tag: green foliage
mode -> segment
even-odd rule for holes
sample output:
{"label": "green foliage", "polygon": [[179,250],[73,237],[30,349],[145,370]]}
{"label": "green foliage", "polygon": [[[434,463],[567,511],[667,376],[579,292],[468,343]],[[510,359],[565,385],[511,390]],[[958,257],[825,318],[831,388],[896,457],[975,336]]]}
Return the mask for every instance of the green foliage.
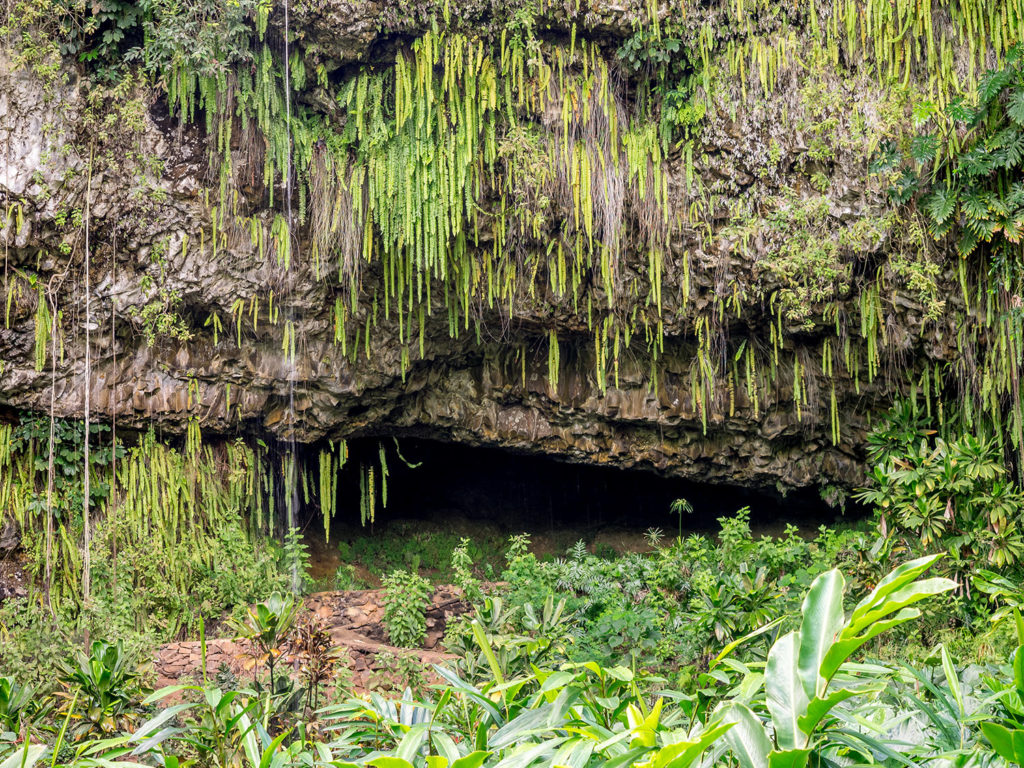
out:
{"label": "green foliage", "polygon": [[931,169],[931,177],[942,176],[922,200],[922,207],[929,219],[931,233],[940,240],[956,228],[959,238],[957,249],[962,257],[970,256],[983,242],[989,246],[988,259],[993,278],[1010,290],[1021,283],[1022,276],[1019,244],[1024,223],[1024,190],[1018,181],[1024,158],[1024,48],[1017,46],[1010,50],[1002,68],[990,70],[980,79],[976,104],[957,98],[946,108],[943,135],[929,134],[913,137],[909,154],[917,168]]}
{"label": "green foliage", "polygon": [[462,590],[465,599],[473,603],[479,603],[483,598],[480,582],[473,574],[473,559],[469,552],[471,542],[469,538],[463,537],[457,546],[452,550],[451,561],[451,566],[453,574],[453,583]]}
{"label": "green foliage", "polygon": [[830,220],[830,198],[824,195],[804,197],[791,192],[784,197],[773,200],[764,215],[752,218],[737,217],[729,229],[745,245],[755,237],[763,254],[756,261],[759,281],[770,298],[773,312],[789,322],[807,329],[815,324],[815,308],[845,296],[851,287],[853,255],[876,249],[894,222],[893,213],[862,217],[849,226],[836,228]]}
{"label": "green foliage", "polygon": [[1019,488],[1007,478],[996,442],[963,432],[943,438],[926,428],[923,416],[908,402],[895,406],[869,435],[869,456],[874,466],[869,476],[870,486],[857,492],[856,498],[876,509],[882,534],[917,540],[911,544],[927,549],[943,546],[948,552],[951,566],[959,570],[971,569],[981,559],[1001,568],[1016,563],[1024,556],[1024,532],[1021,528],[1024,499]]}
{"label": "green foliage", "polygon": [[333,589],[341,591],[361,589],[365,587],[356,575],[355,566],[344,562],[336,571],[335,575]]}
{"label": "green foliage", "polygon": [[374,656],[375,669],[370,681],[370,687],[376,691],[403,694],[407,690],[413,695],[419,697],[424,695],[427,683],[423,667],[420,661],[415,655],[403,654],[397,654],[391,651],[384,650]]}
{"label": "green foliage", "polygon": [[126,311],[137,325],[148,346],[152,347],[159,340],[175,339],[180,342],[188,341],[192,336],[192,332],[187,321],[180,314],[182,300],[179,292],[168,286],[166,254],[169,246],[166,241],[161,241],[152,248],[151,259],[157,270],[156,278],[148,274],[143,276],[140,287],[144,295],[144,303],[140,305],[130,305]]}
{"label": "green foliage", "polygon": [[384,596],[383,601],[384,614],[383,622],[391,644],[398,647],[411,648],[421,646],[426,636],[426,611],[432,591],[430,583],[416,573],[402,570],[394,570],[383,579]]}
{"label": "green foliage", "polygon": [[1018,632],[1018,645],[1011,658],[1013,677],[1011,685],[994,680],[989,684],[994,688],[999,704],[998,717],[980,724],[982,732],[995,752],[1010,763],[1020,765],[1024,764],[1024,626],[1019,613],[1015,613]]}
{"label": "green foliage", "polygon": [[111,81],[121,74],[121,54],[126,46],[137,39],[146,15],[145,3],[134,2],[130,0],[59,0],[62,23],[60,46],[63,53],[76,56],[80,61],[92,64],[100,80]]}
{"label": "green foliage", "polygon": [[[843,759],[869,765],[873,755],[916,755],[915,748],[877,723],[875,698],[902,690],[893,683],[898,673],[884,666],[849,662],[867,640],[917,616],[916,603],[953,586],[950,581],[919,578],[935,559],[929,558],[907,564],[885,577],[847,616],[842,609],[842,578],[835,570],[818,577],[804,599],[799,628],[773,642],[767,664],[747,666],[732,655],[738,646],[728,647],[716,657],[699,694],[666,689],[662,678],[650,678],[625,666],[587,662],[554,665],[548,660],[510,667],[516,677],[507,676],[490,632],[474,631],[486,668],[473,682],[444,667],[434,668],[442,681],[432,699],[406,688],[398,702],[375,693],[326,708],[320,722],[334,724],[329,743],[286,742],[286,735],[248,734],[260,704],[243,693],[223,693],[217,689],[192,689],[200,701],[175,706],[145,723],[131,739],[141,753],[160,751],[167,755],[174,740],[236,747],[240,766],[251,768],[278,759],[304,763],[315,758],[345,767],[370,763],[391,768],[489,768],[500,765],[649,765],[673,766],[734,765],[745,767],[827,765]],[[200,712],[230,701],[220,718],[203,717],[185,728],[163,727],[176,712]],[[979,718],[965,713],[960,722],[976,733]],[[492,601],[484,608],[489,615],[503,610]],[[707,698],[715,683],[723,684],[723,693]],[[925,724],[927,737],[939,729]],[[210,720],[219,725],[211,739]],[[758,630],[763,635],[778,623]],[[154,699],[178,690],[175,686]]]}
{"label": "green foliage", "polygon": [[88,654],[78,650],[72,662],[62,664],[63,673],[60,679],[64,687],[62,712],[77,720],[69,734],[76,742],[91,735],[110,734],[130,730],[138,718],[138,701],[143,690],[135,665],[135,659],[126,651],[122,641],[112,644],[99,639],[91,643]]}
{"label": "green foliage", "polygon": [[265,664],[269,672],[271,692],[277,694],[277,688],[274,671],[277,659],[282,655],[284,646],[292,632],[299,607],[290,595],[274,592],[265,600],[250,607],[243,622],[232,618],[229,623],[239,637],[246,639],[252,644],[256,664]]}
{"label": "green foliage", "polygon": [[682,541],[682,523],[684,514],[692,514],[693,510],[692,504],[684,498],[680,498],[673,501],[670,507],[670,512],[677,516],[678,528],[678,534],[677,541]]}
{"label": "green foliage", "polygon": [[817,539],[807,541],[791,525],[781,538],[756,537],[751,534],[748,508],[731,517],[720,518],[719,546],[701,536],[691,536],[647,554],[630,554],[608,559],[589,554],[581,542],[570,549],[567,558],[542,563],[523,549],[522,539],[515,542],[501,577],[504,610],[510,614],[494,632],[497,637],[514,637],[529,634],[515,624],[515,610],[540,605],[549,597],[565,603],[566,624],[562,639],[552,643],[550,650],[566,659],[591,659],[615,664],[633,655],[643,667],[661,670],[679,670],[704,664],[711,650],[746,634],[778,613],[796,609],[795,597],[832,563],[841,562],[854,573],[856,590],[877,582],[886,563],[879,563],[871,549],[876,537],[857,531],[833,531],[823,527]]}
{"label": "green foliage", "polygon": [[763,698],[770,717],[770,730],[744,702],[725,703],[719,710],[724,722],[735,725],[724,737],[744,768],[782,764],[796,766],[814,764],[833,755],[836,747],[823,727],[835,706],[854,697],[872,693],[877,683],[846,673],[838,686],[836,679],[851,654],[880,633],[920,616],[918,609],[908,607],[924,599],[956,587],[956,583],[943,578],[918,579],[939,558],[929,557],[905,563],[883,579],[869,595],[859,602],[848,618],[844,617],[843,600],[844,579],[836,569],[817,577],[804,599],[800,628],[780,637],[770,648],[763,674]]}
{"label": "green foliage", "polygon": [[472,612],[449,624],[444,640],[446,651],[457,655],[452,668],[463,678],[470,681],[485,680],[498,675],[507,680],[528,674],[534,664],[549,664],[567,656],[567,646],[574,642],[575,621],[566,610],[566,599],[555,600],[554,594],[548,594],[541,604],[521,603],[510,605],[498,596],[488,597],[475,604]]}
{"label": "green foliage", "polygon": [[310,556],[307,544],[301,539],[301,531],[296,527],[287,529],[279,560],[279,570],[289,576],[293,592],[304,593],[310,591],[313,586],[313,580],[309,573]]}
{"label": "green foliage", "polygon": [[7,734],[17,734],[21,732],[23,721],[28,722],[35,713],[38,704],[34,699],[36,692],[31,686],[19,684],[16,680],[10,677],[0,677],[0,739],[8,738]]}
{"label": "green foliage", "polygon": [[634,23],[632,34],[623,41],[616,54],[630,72],[640,79],[640,101],[650,100],[645,110],[654,117],[660,113],[659,121],[663,147],[667,151],[676,133],[681,131],[683,139],[690,139],[704,118],[707,108],[706,96],[699,95],[696,91],[697,82],[702,79],[706,63],[695,50],[691,34],[679,23],[672,21],[664,25],[643,20]]}
{"label": "green foliage", "polygon": [[[54,422],[53,462],[54,469],[51,505],[58,524],[71,525],[76,515],[80,516],[83,505],[84,444],[85,436],[83,422],[57,418]],[[12,429],[8,441],[10,453],[25,451],[32,458],[34,474],[48,472],[48,459],[50,451],[50,419],[41,414],[27,412],[22,414],[17,426]],[[110,492],[110,484],[102,473],[111,466],[113,461],[124,456],[124,447],[103,444],[102,436],[110,433],[110,425],[94,422],[90,427],[90,467],[94,474],[90,486],[90,506],[101,506]],[[34,516],[42,515],[46,508],[45,488],[40,487],[27,502],[27,511]]]}
{"label": "green foliage", "polygon": [[[359,535],[342,540],[337,546],[342,561],[363,566],[372,574],[381,578],[394,569],[417,569],[437,583],[459,583],[460,576],[453,562],[454,553],[462,549],[461,536],[449,526],[432,524],[427,522],[394,521],[372,535]],[[467,542],[465,552],[472,563],[476,563],[485,574],[490,571],[500,570],[502,540],[499,536],[484,535]]]}
{"label": "green foliage", "polygon": [[39,600],[20,598],[5,600],[0,607],[0,672],[36,689],[41,694],[48,693],[53,689],[61,663],[71,656],[76,646],[72,639],[65,635],[66,629]]}

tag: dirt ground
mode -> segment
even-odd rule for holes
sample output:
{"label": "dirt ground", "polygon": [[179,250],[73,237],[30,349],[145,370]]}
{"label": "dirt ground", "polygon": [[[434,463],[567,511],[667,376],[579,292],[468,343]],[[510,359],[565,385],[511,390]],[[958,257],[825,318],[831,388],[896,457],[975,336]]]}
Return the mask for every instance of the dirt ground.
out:
{"label": "dirt ground", "polygon": [[21,558],[12,552],[4,556],[0,556],[0,603],[7,599],[27,596],[30,579],[23,566]]}
{"label": "dirt ground", "polygon": [[[341,664],[349,670],[351,690],[358,694],[371,690],[382,672],[388,674],[387,664],[379,664],[382,653],[392,657],[414,656],[425,671],[449,657],[439,647],[449,620],[470,610],[457,587],[442,586],[435,588],[427,614],[427,635],[423,648],[403,649],[389,645],[383,623],[382,590],[361,590],[321,592],[306,597],[300,621],[319,620],[330,635],[333,644],[342,649]],[[186,641],[162,645],[153,661],[157,688],[177,683],[195,682],[202,678],[202,650],[199,641]],[[207,640],[206,672],[209,679],[214,679],[226,670],[242,682],[251,676],[251,650],[246,643],[227,638]]]}

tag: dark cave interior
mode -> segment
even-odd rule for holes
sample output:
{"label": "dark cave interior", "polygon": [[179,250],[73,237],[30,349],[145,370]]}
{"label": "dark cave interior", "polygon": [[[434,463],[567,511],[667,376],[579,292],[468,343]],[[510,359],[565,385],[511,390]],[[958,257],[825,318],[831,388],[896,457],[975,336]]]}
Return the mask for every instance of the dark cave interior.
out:
{"label": "dark cave interior", "polygon": [[380,446],[384,445],[388,472],[386,508],[381,505],[379,484],[375,527],[386,526],[389,521],[464,519],[495,523],[511,532],[540,532],[557,528],[576,528],[582,531],[617,528],[641,531],[656,526],[671,535],[678,527],[678,517],[669,510],[675,498],[689,500],[694,512],[683,515],[682,532],[717,532],[717,519],[749,506],[752,529],[757,533],[782,533],[786,524],[793,524],[807,532],[842,519],[856,519],[864,512],[848,502],[845,513],[828,505],[815,488],[791,492],[785,497],[774,490],[759,490],[666,477],[651,471],[569,463],[547,456],[417,438],[403,438],[397,443],[388,437],[349,440],[349,459],[339,476],[337,514],[348,524],[359,519],[360,466],[373,466],[380,477]]}

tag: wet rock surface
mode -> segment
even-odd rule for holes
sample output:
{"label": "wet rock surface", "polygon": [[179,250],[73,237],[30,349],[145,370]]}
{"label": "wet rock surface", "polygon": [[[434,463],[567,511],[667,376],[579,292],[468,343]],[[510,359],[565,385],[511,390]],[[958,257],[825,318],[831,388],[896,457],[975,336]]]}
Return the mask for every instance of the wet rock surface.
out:
{"label": "wet rock surface", "polygon": [[[892,388],[908,371],[953,358],[951,313],[923,335],[920,304],[904,295],[887,310],[886,331],[891,342],[873,382],[837,374],[834,409],[842,415],[842,440],[832,445],[828,383],[809,374],[804,407],[794,408],[793,375],[781,372],[755,409],[741,388],[716,380],[716,408],[705,416],[694,402],[691,373],[698,346],[689,321],[741,288],[751,294],[742,319],[723,318],[717,364],[726,367],[724,340],[745,338],[764,346],[772,321],[760,260],[775,246],[756,240],[744,251],[730,230],[729,200],[752,195],[768,203],[787,189],[808,196],[805,136],[782,125],[803,109],[795,81],[736,110],[727,91],[705,122],[693,171],[722,204],[704,220],[680,227],[664,271],[665,352],[653,381],[648,361],[625,354],[615,380],[603,392],[594,375],[593,336],[572,317],[554,317],[535,302],[517,303],[510,312],[481,309],[484,329],[479,343],[470,331],[453,340],[444,311],[425,323],[422,350],[403,368],[396,323],[382,318],[366,355],[346,359],[332,342],[331,295],[304,260],[287,301],[300,343],[294,369],[282,349],[282,325],[244,331],[240,348],[228,321],[237,303],[281,282],[280,270],[257,254],[247,233],[231,230],[222,248],[198,247],[211,223],[202,192],[210,179],[200,133],[169,118],[161,96],[148,93],[136,152],[88,181],[85,156],[61,146],[86,147],[80,121],[85,86],[75,77],[45,89],[33,74],[0,60],[0,145],[6,170],[0,174],[0,194],[23,205],[22,223],[3,230],[5,268],[37,271],[42,288],[60,297],[64,362],[52,376],[52,398],[57,416],[81,417],[88,386],[95,415],[135,430],[157,425],[167,435],[183,433],[189,418],[198,417],[207,436],[244,433],[313,442],[327,438],[403,435],[550,454],[569,461],[642,469],[702,481],[773,490],[858,483],[863,473],[862,446],[871,417],[891,404]],[[316,50],[329,71],[391,55],[389,46],[421,30],[414,14],[401,15],[388,3],[337,0],[302,4],[294,13],[293,28],[304,52]],[[35,290],[25,286],[12,300],[10,328],[0,327],[0,409],[49,411],[52,372],[33,365]],[[828,165],[826,225],[837,232],[871,216],[882,195],[866,181],[863,157],[840,153]],[[81,255],[58,257],[68,234],[58,223],[61,211],[92,211],[93,375],[85,381]],[[155,280],[182,299],[181,313],[193,331],[187,343],[162,335],[149,346],[140,328],[138,310],[150,300],[141,286]],[[637,8],[597,2],[577,13],[553,11],[541,21],[551,31],[579,22],[582,31],[613,44],[628,32]],[[832,329],[819,325],[787,336],[785,359],[817,360]],[[675,153],[669,158],[669,200],[677,219],[690,203],[683,158]],[[549,387],[544,339],[554,326],[565,348],[557,387]],[[851,257],[860,273],[875,270],[889,247],[884,239]],[[837,316],[857,317],[859,297],[850,291],[835,298]],[[625,270],[644,271],[647,254],[627,253]],[[136,157],[160,160],[162,173],[152,175]],[[857,95],[871,103],[883,97],[866,85]],[[215,314],[227,326],[215,337],[209,322]],[[389,13],[398,20],[382,29],[376,20]],[[688,279],[692,296],[684,298],[681,287]],[[257,210],[262,203],[256,195],[246,203]],[[311,88],[301,98],[317,101]]]}

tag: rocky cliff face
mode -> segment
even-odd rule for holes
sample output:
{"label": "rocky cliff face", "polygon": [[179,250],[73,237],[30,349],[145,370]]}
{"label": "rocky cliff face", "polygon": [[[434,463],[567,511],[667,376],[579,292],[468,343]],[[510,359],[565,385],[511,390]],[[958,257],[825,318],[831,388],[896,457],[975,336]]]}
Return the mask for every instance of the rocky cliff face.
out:
{"label": "rocky cliff face", "polygon": [[[633,317],[609,331],[591,318],[608,293],[595,266],[578,279],[583,300],[574,308],[554,290],[550,262],[529,268],[540,237],[511,229],[502,256],[522,263],[517,288],[493,303],[477,292],[455,322],[438,297],[431,312],[383,315],[384,261],[365,259],[358,274],[359,309],[345,309],[344,349],[337,332],[339,297],[349,301],[349,278],[317,252],[315,183],[293,193],[306,222],[294,225],[288,269],[251,232],[270,231],[283,211],[283,187],[261,183],[268,142],[235,125],[231,134],[231,189],[222,194],[204,123],[172,117],[165,90],[130,81],[105,105],[78,66],[65,60],[57,78],[16,63],[9,51],[0,64],[0,184],[8,214],[3,240],[6,316],[0,326],[0,405],[81,417],[88,386],[93,412],[120,425],[179,433],[193,420],[210,436],[245,432],[300,440],[404,434],[552,454],[573,461],[653,469],[665,474],[752,487],[851,486],[862,476],[862,444],[871,419],[928,372],[954,358],[959,289],[952,261],[927,243],[913,214],[890,208],[883,181],[869,173],[868,159],[881,143],[908,128],[915,86],[881,87],[872,67],[843,53],[831,61],[800,13],[786,21],[763,14],[741,28],[724,10],[704,8],[678,27],[695,40],[704,26],[717,36],[693,102],[699,109],[692,129],[675,133],[663,159],[665,232],[657,303],[643,206],[628,200],[601,237],[623,236],[615,272],[616,318]],[[292,50],[309,74],[293,91],[293,107],[342,132],[353,113],[338,95],[363,66],[387,69],[425,31],[432,9],[366,1],[296,2],[289,19]],[[531,21],[542,50],[593,45],[611,71],[625,121],[636,120],[637,77],[615,53],[637,30],[644,11],[597,1],[580,10],[543,7]],[[575,215],[558,199],[549,199],[540,231],[549,231]],[[566,89],[532,125],[555,136]],[[269,48],[280,56],[285,19],[279,2],[270,17]],[[494,257],[494,240],[488,234],[467,247],[474,265]],[[494,9],[467,6],[457,10],[471,29],[475,15],[494,24]],[[482,209],[496,206],[496,184],[474,192]],[[86,320],[85,253],[90,257],[89,324]],[[91,376],[85,376],[86,329],[91,343]],[[761,55],[751,40],[768,40]]]}

